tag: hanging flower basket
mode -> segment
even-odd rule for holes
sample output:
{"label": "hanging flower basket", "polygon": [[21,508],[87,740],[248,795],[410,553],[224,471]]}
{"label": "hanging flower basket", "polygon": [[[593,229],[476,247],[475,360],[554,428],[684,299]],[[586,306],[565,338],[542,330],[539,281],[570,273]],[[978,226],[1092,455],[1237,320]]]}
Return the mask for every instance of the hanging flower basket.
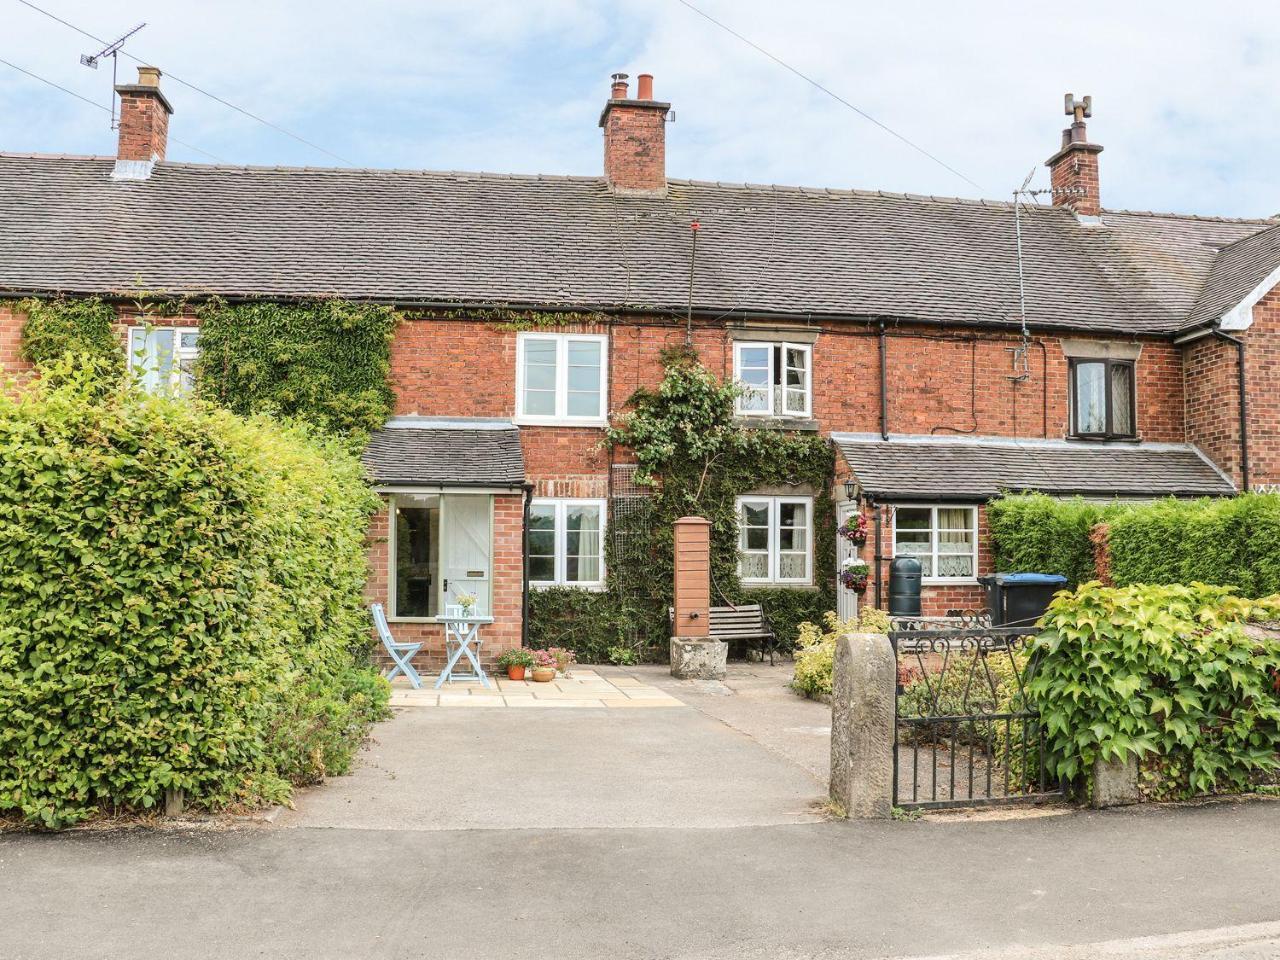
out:
{"label": "hanging flower basket", "polygon": [[865,591],[869,580],[870,568],[867,562],[854,558],[848,558],[844,563],[838,575],[841,583],[844,587],[859,593]]}
{"label": "hanging flower basket", "polygon": [[846,520],[838,529],[839,534],[854,545],[860,546],[866,543],[868,535],[868,524],[867,517],[861,513],[856,513],[849,516]]}

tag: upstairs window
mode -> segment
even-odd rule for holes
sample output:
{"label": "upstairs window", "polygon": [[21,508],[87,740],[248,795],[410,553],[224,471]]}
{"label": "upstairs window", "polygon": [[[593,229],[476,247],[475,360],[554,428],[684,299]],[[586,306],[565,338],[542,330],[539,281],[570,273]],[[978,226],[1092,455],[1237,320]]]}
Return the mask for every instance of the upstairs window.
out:
{"label": "upstairs window", "polygon": [[199,353],[198,344],[199,331],[195,328],[136,326],[129,329],[128,366],[137,376],[144,389],[153,393],[167,392],[177,394],[189,394],[194,386],[194,365]]}
{"label": "upstairs window", "polygon": [[607,394],[607,337],[600,335],[521,333],[517,339],[517,417],[521,422],[531,424],[565,424],[599,426],[605,423]]}
{"label": "upstairs window", "polygon": [[736,342],[734,352],[734,378],[743,391],[737,401],[737,412],[742,416],[809,418],[811,414],[812,375],[811,370],[811,346],[804,344],[753,342]]}
{"label": "upstairs window", "polygon": [[746,496],[738,498],[740,577],[745,584],[807,584],[811,582],[812,498]]}
{"label": "upstairs window", "polygon": [[1135,398],[1135,363],[1131,360],[1097,359],[1073,359],[1071,363],[1071,434],[1076,437],[1099,439],[1130,439],[1136,437]]}

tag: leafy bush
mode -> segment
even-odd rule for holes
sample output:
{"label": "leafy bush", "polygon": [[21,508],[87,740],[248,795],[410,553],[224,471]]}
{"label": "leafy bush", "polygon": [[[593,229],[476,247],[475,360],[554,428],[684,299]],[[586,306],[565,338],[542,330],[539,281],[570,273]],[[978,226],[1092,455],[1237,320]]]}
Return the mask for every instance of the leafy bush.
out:
{"label": "leafy bush", "polygon": [[367,516],[376,505],[356,457],[304,427],[283,427],[168,397],[149,397],[103,373],[102,362],[83,368],[65,362],[25,391],[0,393],[0,810],[16,810],[32,822],[55,828],[90,817],[103,808],[150,809],[172,788],[201,808],[286,800],[291,786],[344,770],[369,723],[385,711],[388,685],[367,667],[369,631],[362,600]]}
{"label": "leafy bush", "polygon": [[859,619],[840,620],[834,612],[828,610],[822,617],[823,627],[811,621],[799,624],[792,688],[807,696],[830,696],[832,692],[834,655],[837,640],[842,635],[855,632],[888,633],[889,618],[882,610],[866,607],[861,612]]}
{"label": "leafy bush", "polygon": [[1093,582],[1053,600],[1034,648],[1041,661],[1026,691],[1040,713],[1049,743],[1051,770],[1067,779],[1088,778],[1095,760],[1113,761],[1136,755],[1161,771],[1158,793],[1180,796],[1246,788],[1260,773],[1276,769],[1280,747],[1280,700],[1274,683],[1280,664],[1280,645],[1259,645],[1244,633],[1245,621],[1280,619],[1280,596],[1253,602],[1236,597],[1231,589],[1203,584],[1107,588]]}
{"label": "leafy bush", "polygon": [[1127,511],[1128,507],[1122,504],[1098,504],[1081,499],[1059,500],[1040,493],[1000,497],[988,506],[987,517],[992,540],[996,570],[1004,572],[1022,571],[1060,574],[1066,576],[1071,587],[1095,579],[1094,553],[1088,536],[1093,526]]}
{"label": "leafy bush", "polygon": [[1168,499],[1112,517],[1109,534],[1112,578],[1118,586],[1142,583],[1166,584],[1200,582],[1233,587],[1245,596],[1264,596],[1280,592],[1280,494],[1249,494],[1229,499],[1186,501]]}
{"label": "leafy bush", "polygon": [[529,591],[529,612],[528,645],[536,650],[557,647],[572,647],[583,663],[602,663],[610,661],[610,652],[613,648],[626,645],[621,628],[619,608],[613,593],[566,587],[551,587]]}
{"label": "leafy bush", "polygon": [[115,370],[123,370],[125,357],[121,339],[116,332],[117,315],[114,307],[98,298],[70,299],[60,297],[50,300],[30,298],[20,302],[19,308],[28,315],[23,327],[22,356],[36,366],[48,366],[72,354],[89,355],[106,367]]}
{"label": "leafy bush", "polygon": [[200,354],[196,369],[199,394],[243,415],[263,413],[301,419],[338,433],[368,432],[382,427],[394,408],[394,392],[390,384],[390,345],[400,317],[389,307],[332,300],[290,304],[263,302],[232,304],[216,299],[200,307]]}

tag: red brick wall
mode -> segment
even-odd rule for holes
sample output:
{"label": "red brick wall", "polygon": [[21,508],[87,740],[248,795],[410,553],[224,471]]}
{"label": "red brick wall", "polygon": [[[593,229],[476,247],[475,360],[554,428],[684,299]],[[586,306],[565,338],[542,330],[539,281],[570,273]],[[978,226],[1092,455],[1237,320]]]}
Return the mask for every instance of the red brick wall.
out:
{"label": "red brick wall", "polygon": [[30,370],[30,364],[23,360],[21,355],[22,327],[26,316],[16,309],[16,302],[0,300],[0,370],[9,374],[21,373]]}
{"label": "red brick wall", "polygon": [[603,119],[604,173],[611,184],[625,190],[660,191],[666,188],[665,161],[665,129],[666,107],[628,101],[620,103],[610,101]]}
{"label": "red brick wall", "polygon": [[1241,481],[1241,450],[1239,438],[1239,398],[1237,356],[1234,346],[1212,337],[1205,337],[1189,343],[1183,348],[1186,408],[1187,440],[1197,446],[1239,485]]}
{"label": "red brick wall", "polygon": [[1280,484],[1280,285],[1253,307],[1253,326],[1241,337],[1246,341],[1248,381],[1251,486]]}
{"label": "red brick wall", "polygon": [[154,156],[161,160],[165,159],[169,114],[157,95],[147,93],[127,92],[120,95],[120,109],[118,155],[119,159],[147,161]]}
{"label": "red brick wall", "polygon": [[[493,623],[481,626],[482,662],[489,668],[504,650],[520,646],[522,629],[523,571],[523,494],[501,494],[494,496],[492,579]],[[389,511],[384,497],[383,506],[371,519],[369,534],[369,578],[366,588],[366,601],[382,603],[390,616],[388,589],[389,569]],[[429,623],[409,623],[391,621],[392,636],[403,642],[425,641],[425,645],[414,658],[414,665],[422,672],[438,672],[445,664],[443,625]],[[390,661],[379,644],[375,651],[380,661],[389,665]]]}

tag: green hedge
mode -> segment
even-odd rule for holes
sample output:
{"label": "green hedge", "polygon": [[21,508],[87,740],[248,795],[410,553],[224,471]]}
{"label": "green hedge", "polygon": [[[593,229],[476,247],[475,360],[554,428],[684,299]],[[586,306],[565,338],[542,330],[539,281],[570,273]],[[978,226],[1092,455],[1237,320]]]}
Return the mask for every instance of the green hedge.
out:
{"label": "green hedge", "polygon": [[30,298],[21,302],[18,307],[27,315],[22,334],[22,353],[24,358],[36,366],[47,366],[71,354],[89,354],[105,366],[115,370],[124,370],[125,356],[122,342],[115,330],[117,315],[114,307],[98,298],[70,299],[60,297],[49,300]]}
{"label": "green hedge", "polygon": [[591,591],[579,588],[554,587],[529,591],[528,645],[536,649],[559,647],[573,649],[580,663],[608,663],[611,649],[627,644],[620,628],[618,604],[615,594],[605,591]]}
{"label": "green hedge", "polygon": [[15,811],[32,822],[55,828],[85,819],[104,809],[151,809],[173,788],[203,809],[285,800],[292,785],[344,770],[370,721],[384,713],[388,686],[367,667],[369,629],[362,601],[367,516],[376,505],[356,457],[305,428],[282,426],[171,398],[146,396],[113,377],[65,364],[22,393],[0,394],[0,812]]}
{"label": "green hedge", "polygon": [[1264,596],[1280,592],[1280,494],[1250,494],[1230,499],[1190,501],[1165,500],[1113,516],[1110,524],[1111,576],[1117,585],[1144,583],[1163,584],[1201,582],[1235,587],[1244,596]]}
{"label": "green hedge", "polygon": [[1019,571],[1063,574],[1072,587],[1094,579],[1095,564],[1089,534],[1095,524],[1110,520],[1130,508],[1120,504],[1098,504],[1081,499],[1057,500],[1041,493],[1001,497],[989,505],[987,515],[992,541],[996,570],[1003,572]]}
{"label": "green hedge", "polygon": [[1280,766],[1280,695],[1277,691],[1280,645],[1253,641],[1243,631],[1244,622],[1280,619],[1280,596],[1260,601],[1241,600],[1230,589],[1201,584],[1110,588],[1091,583],[1053,600],[1033,649],[1039,665],[1026,690],[1041,714],[1051,754],[1049,770],[1069,780],[1088,780],[1095,760],[1121,760],[1135,755],[1143,759],[1148,793],[1160,797],[1184,797],[1213,792],[1246,790]]}

